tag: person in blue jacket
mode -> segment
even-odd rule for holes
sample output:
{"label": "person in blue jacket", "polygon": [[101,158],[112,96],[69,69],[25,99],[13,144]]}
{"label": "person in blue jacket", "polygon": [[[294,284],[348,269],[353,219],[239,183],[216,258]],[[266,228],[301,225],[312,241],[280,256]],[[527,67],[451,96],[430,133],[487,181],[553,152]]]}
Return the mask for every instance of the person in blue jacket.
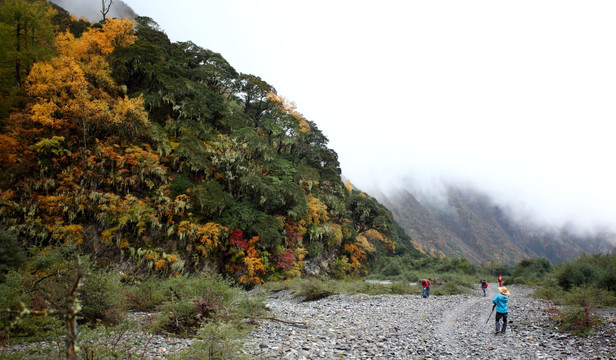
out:
{"label": "person in blue jacket", "polygon": [[[505,287],[499,287],[498,289],[499,293],[495,296],[492,302],[496,307],[496,315],[495,334],[501,333],[505,333],[507,325],[508,309],[507,304],[509,299],[510,291]],[[501,331],[500,322],[501,318],[503,322]]]}

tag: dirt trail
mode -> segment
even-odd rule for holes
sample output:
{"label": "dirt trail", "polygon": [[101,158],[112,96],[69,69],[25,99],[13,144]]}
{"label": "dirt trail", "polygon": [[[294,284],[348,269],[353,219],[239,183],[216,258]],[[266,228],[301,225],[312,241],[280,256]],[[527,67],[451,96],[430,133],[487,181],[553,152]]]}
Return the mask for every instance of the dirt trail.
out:
{"label": "dirt trail", "polygon": [[[473,296],[464,298],[443,315],[440,325],[436,329],[435,334],[450,346],[453,348],[459,347],[461,340],[464,340],[468,335],[467,329],[469,314],[476,314],[481,312],[485,308],[482,303],[489,297],[477,297]],[[474,327],[488,327],[485,323],[481,324],[478,316],[471,317],[478,320]]]}

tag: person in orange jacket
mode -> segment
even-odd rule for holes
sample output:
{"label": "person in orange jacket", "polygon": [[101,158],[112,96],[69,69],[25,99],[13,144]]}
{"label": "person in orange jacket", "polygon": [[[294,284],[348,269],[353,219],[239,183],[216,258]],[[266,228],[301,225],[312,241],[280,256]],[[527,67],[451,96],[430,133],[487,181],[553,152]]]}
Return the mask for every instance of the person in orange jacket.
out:
{"label": "person in orange jacket", "polygon": [[502,287],[502,283],[503,279],[502,275],[499,275],[498,277],[499,287]]}
{"label": "person in orange jacket", "polygon": [[421,279],[420,282],[423,288],[422,297],[425,298],[429,297],[429,292],[431,283],[430,282],[428,279]]}

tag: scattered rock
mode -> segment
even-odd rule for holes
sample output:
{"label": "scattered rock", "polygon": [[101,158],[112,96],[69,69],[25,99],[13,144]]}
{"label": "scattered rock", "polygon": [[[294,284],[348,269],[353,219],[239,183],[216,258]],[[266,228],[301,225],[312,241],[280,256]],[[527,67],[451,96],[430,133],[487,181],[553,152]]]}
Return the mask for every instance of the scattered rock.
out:
{"label": "scattered rock", "polygon": [[[426,299],[418,295],[369,296],[365,295],[334,295],[312,302],[303,302],[285,290],[270,294],[267,306],[271,313],[269,318],[262,320],[247,337],[242,352],[260,359],[466,359],[616,359],[616,324],[615,309],[601,309],[604,324],[587,338],[578,338],[557,332],[554,322],[548,315],[553,307],[551,303],[529,297],[531,288],[510,286],[512,293],[509,303],[509,325],[505,334],[494,335],[494,314],[486,324],[492,306],[491,300],[495,293],[488,297],[474,295],[432,296]],[[137,358],[154,359],[166,359],[191,347],[192,340],[135,332],[122,337],[128,347],[132,347],[131,355]],[[53,342],[33,343],[0,348],[0,354],[42,347],[61,348]],[[133,315],[137,321],[147,322],[152,314],[138,313]]]}
{"label": "scattered rock", "polygon": [[[336,358],[353,359],[444,359],[461,358],[484,359],[500,358],[513,359],[543,358],[547,359],[566,358],[586,358],[609,359],[616,358],[616,350],[609,339],[616,329],[614,321],[608,321],[594,334],[586,338],[576,339],[557,332],[546,310],[553,306],[548,302],[530,297],[531,289],[523,287],[511,286],[512,294],[509,303],[509,325],[506,333],[494,335],[494,316],[485,324],[492,307],[491,300],[495,293],[488,297],[472,295],[434,296],[424,299],[416,295],[397,296],[335,295],[314,302],[300,303],[289,292],[280,292],[268,299],[268,306],[276,318],[309,324],[308,328],[302,329],[279,322],[266,320],[247,337],[244,351],[264,359],[332,359]],[[289,349],[296,349],[292,355]]]}

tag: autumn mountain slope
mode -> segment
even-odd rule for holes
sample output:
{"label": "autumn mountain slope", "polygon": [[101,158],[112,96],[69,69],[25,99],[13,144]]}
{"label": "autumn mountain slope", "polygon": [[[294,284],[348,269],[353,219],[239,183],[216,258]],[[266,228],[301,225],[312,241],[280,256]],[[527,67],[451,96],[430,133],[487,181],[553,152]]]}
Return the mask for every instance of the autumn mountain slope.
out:
{"label": "autumn mountain slope", "polygon": [[142,17],[92,24],[51,8],[47,3],[22,0],[0,1],[0,167],[0,227],[19,239],[19,246],[10,252],[42,251],[49,246],[74,246],[100,264],[122,263],[124,273],[169,275],[197,271],[221,273],[248,286],[268,280],[298,276],[309,263],[313,272],[331,271],[337,274],[366,274],[378,257],[407,253],[419,256],[408,235],[396,224],[390,211],[370,197],[343,184],[336,152],[328,147],[328,138],[289,101],[278,95],[275,88],[256,75],[238,73],[221,55],[190,42],[173,43],[152,19]]}
{"label": "autumn mountain slope", "polygon": [[426,202],[422,203],[408,191],[400,190],[391,196],[380,192],[373,192],[380,201],[391,210],[396,220],[411,236],[416,247],[428,254],[442,256],[462,256],[480,265],[492,261],[511,264],[525,258],[545,257],[556,263],[575,258],[584,252],[588,253],[607,252],[614,249],[615,234],[604,233],[593,235],[578,235],[572,230],[565,228],[554,229],[518,223],[512,220],[504,210],[497,205],[486,195],[474,190],[451,187],[448,190],[446,206]]}

